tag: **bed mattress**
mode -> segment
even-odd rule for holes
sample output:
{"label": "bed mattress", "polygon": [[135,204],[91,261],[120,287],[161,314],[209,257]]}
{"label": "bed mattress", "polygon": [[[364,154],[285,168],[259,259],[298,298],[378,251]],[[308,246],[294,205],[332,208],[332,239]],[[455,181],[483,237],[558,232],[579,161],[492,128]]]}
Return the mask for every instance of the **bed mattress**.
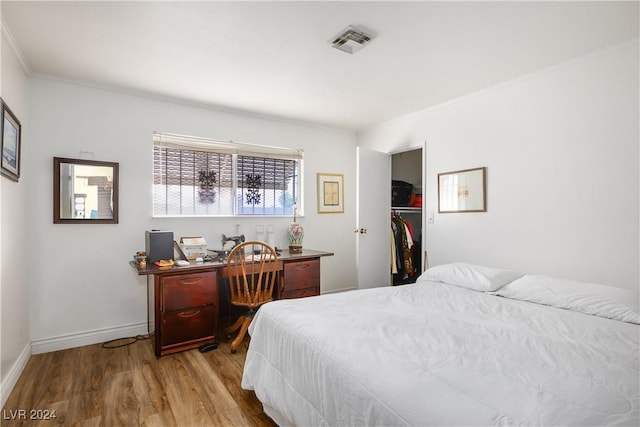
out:
{"label": "bed mattress", "polygon": [[242,380],[242,388],[254,390],[268,414],[280,425],[317,426],[536,425],[578,425],[583,426],[638,425],[640,400],[639,325],[519,300],[426,280],[412,285],[354,291],[295,300],[274,301],[260,308],[250,327],[251,338]]}

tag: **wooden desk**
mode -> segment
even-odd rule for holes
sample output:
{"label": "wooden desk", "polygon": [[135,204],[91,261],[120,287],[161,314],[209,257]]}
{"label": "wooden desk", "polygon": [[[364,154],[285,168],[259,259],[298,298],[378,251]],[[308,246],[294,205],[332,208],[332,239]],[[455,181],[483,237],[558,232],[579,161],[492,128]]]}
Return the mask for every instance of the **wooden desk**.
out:
{"label": "wooden desk", "polygon": [[[219,323],[227,324],[233,313],[228,301],[228,289],[221,270],[226,267],[226,262],[217,261],[180,267],[160,268],[151,263],[142,269],[134,260],[129,263],[138,274],[147,276],[148,298],[148,332],[155,334],[154,345],[156,357],[198,347],[203,344],[217,341]],[[334,253],[305,249],[300,253],[292,254],[286,249],[278,258],[279,277],[273,299],[297,298],[320,294],[320,258],[324,256],[332,256]],[[150,287],[150,277],[154,278],[154,287]],[[153,321],[150,315],[153,306]]]}

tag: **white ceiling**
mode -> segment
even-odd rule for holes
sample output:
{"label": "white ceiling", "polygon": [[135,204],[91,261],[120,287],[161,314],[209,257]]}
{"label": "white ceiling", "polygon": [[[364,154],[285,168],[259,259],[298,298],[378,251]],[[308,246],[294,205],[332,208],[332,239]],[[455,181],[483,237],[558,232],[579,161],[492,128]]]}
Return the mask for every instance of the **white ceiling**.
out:
{"label": "white ceiling", "polygon": [[[429,1],[357,2],[327,1],[270,2],[160,1],[111,2],[79,1],[61,2],[1,1],[3,22],[19,49],[30,73],[51,75],[181,100],[223,109],[284,118],[356,130],[440,103],[639,36],[639,2],[433,2]],[[376,36],[371,44],[353,56],[332,48],[327,41],[350,23],[368,29]]]}

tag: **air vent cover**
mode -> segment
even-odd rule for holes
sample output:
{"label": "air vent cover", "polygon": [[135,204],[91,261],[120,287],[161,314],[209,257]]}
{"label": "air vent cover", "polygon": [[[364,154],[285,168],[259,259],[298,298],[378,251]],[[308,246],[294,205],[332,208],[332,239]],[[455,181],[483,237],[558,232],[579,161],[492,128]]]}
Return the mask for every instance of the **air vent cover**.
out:
{"label": "air vent cover", "polygon": [[335,48],[348,53],[353,54],[360,50],[372,40],[372,36],[368,34],[364,31],[354,26],[350,25],[343,30],[329,41],[332,45]]}

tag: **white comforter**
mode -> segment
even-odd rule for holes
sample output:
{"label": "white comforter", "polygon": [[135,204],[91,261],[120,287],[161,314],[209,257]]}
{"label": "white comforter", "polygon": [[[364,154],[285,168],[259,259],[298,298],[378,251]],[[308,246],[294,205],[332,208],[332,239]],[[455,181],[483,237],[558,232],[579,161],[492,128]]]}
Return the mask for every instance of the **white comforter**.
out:
{"label": "white comforter", "polygon": [[639,382],[640,368],[639,326],[619,321],[502,297],[434,282],[425,282],[401,287],[369,289],[302,299],[274,301],[259,310],[250,327],[251,341],[247,355],[242,384],[243,388],[255,390],[267,413],[280,425],[314,426],[481,425],[592,425],[638,425],[640,400]]}

